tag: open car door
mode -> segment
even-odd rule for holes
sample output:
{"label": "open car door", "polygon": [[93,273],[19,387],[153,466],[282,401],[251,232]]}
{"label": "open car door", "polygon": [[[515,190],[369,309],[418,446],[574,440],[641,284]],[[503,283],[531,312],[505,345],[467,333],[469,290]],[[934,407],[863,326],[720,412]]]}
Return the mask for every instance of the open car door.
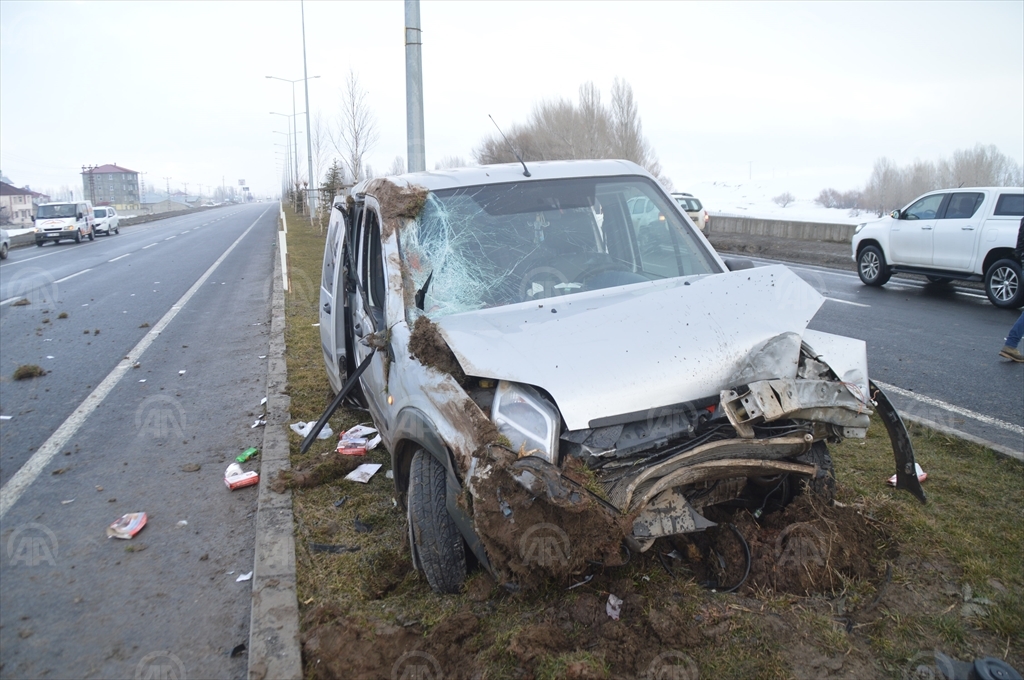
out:
{"label": "open car door", "polygon": [[339,393],[347,377],[347,369],[345,279],[345,246],[348,230],[346,206],[343,196],[334,198],[325,246],[319,297],[319,313],[321,345],[329,382],[334,393]]}

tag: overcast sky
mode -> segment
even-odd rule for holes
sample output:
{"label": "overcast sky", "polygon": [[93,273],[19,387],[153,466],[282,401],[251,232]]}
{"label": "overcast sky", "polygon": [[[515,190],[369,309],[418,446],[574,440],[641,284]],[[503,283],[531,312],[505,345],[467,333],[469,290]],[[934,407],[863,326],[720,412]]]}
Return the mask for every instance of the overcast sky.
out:
{"label": "overcast sky", "polygon": [[[1024,162],[1024,1],[908,3],[433,2],[421,2],[427,168],[448,154],[472,160],[472,151],[493,129],[488,113],[504,126],[525,121],[535,102],[562,97],[575,100],[579,84],[593,80],[608,103],[612,81],[617,76],[631,83],[647,137],[677,191],[699,182],[789,178],[798,197],[831,186],[845,190],[862,186],[877,158],[936,160],[978,143],[993,144],[1017,162]],[[299,2],[20,2],[0,1],[0,170],[17,185],[41,189],[80,185],[81,165],[113,163],[144,173],[147,185],[196,188],[245,179],[256,194],[275,194],[280,186],[282,145],[288,120],[269,112],[292,113],[291,85],[264,77],[303,78],[301,19]],[[346,74],[352,68],[364,86],[379,125],[380,141],[367,160],[380,173],[406,152],[404,6],[401,2],[310,2],[305,4],[308,67],[310,111],[336,118]],[[305,111],[301,82],[296,85],[296,111]],[[299,135],[301,164],[305,162],[305,136]]]}

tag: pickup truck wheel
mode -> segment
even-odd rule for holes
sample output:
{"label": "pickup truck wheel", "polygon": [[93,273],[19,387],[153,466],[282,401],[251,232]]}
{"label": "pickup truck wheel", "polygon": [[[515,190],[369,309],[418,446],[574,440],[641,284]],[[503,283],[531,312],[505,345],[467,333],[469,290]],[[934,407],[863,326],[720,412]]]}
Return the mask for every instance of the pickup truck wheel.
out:
{"label": "pickup truck wheel", "polygon": [[432,590],[439,594],[459,592],[466,577],[467,569],[464,542],[446,507],[446,472],[442,465],[425,450],[419,448],[413,456],[410,473],[409,498],[409,515],[411,536],[418,560]]}
{"label": "pickup truck wheel", "polygon": [[990,266],[985,275],[985,291],[992,304],[1001,308],[1019,308],[1024,306],[1024,286],[1022,286],[1022,275],[1020,265],[1012,259],[1006,258],[997,261]]}
{"label": "pickup truck wheel", "polygon": [[859,277],[865,285],[874,286],[882,286],[891,278],[891,272],[880,249],[872,244],[863,248],[858,256],[857,265]]}

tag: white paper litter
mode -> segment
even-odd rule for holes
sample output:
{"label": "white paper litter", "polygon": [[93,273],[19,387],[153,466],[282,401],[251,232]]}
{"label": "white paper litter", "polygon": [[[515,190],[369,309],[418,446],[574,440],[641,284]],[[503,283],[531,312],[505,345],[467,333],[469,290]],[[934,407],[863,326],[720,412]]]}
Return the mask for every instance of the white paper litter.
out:
{"label": "white paper litter", "polygon": [[187,372],[184,370],[179,370],[178,374],[181,375],[183,375]]}
{"label": "white paper litter", "polygon": [[74,502],[75,499],[68,499],[70,500],[65,500],[61,501],[62,505],[66,505],[71,503]]}
{"label": "white paper litter", "polygon": [[267,397],[263,397],[260,403],[261,406],[266,404],[267,402]]}
{"label": "white paper litter", "polygon": [[342,441],[349,438],[353,439],[360,438],[368,438],[365,448],[368,451],[373,450],[381,441],[378,430],[372,427],[361,425],[357,425],[341,434],[340,438]]}
{"label": "white paper litter", "polygon": [[382,464],[376,463],[368,463],[360,465],[343,479],[367,484],[370,479],[382,466]]}
{"label": "white paper litter", "polygon": [[318,327],[321,325],[318,323],[316,323],[311,325],[314,327]]}
{"label": "white paper litter", "polygon": [[393,470],[390,470],[386,471],[385,475],[387,479],[392,479],[394,478],[394,474]]}
{"label": "white paper litter", "polygon": [[623,600],[610,593],[606,605],[606,612],[608,616],[614,620],[619,620],[620,616],[621,607]]}
{"label": "white paper litter", "polygon": [[187,524],[189,523],[185,520],[182,520],[177,522],[177,526],[181,527],[189,525]]}
{"label": "white paper litter", "polygon": [[141,383],[145,383],[146,381],[146,379],[141,379],[137,382]]}
{"label": "white paper litter", "polygon": [[51,355],[47,355],[46,358],[49,359],[54,359],[55,357]]}
{"label": "white paper litter", "polygon": [[236,582],[247,581],[251,579],[253,572],[250,572],[241,574],[236,578]]}
{"label": "white paper litter", "polygon": [[258,358],[261,359],[266,359],[267,357],[267,355],[259,355]]}
{"label": "white paper litter", "polygon": [[265,418],[262,417],[257,419],[256,420],[251,427],[251,429],[267,424]]}
{"label": "white paper litter", "polygon": [[[315,421],[305,422],[300,421],[290,425],[290,429],[300,436],[305,437],[309,435],[316,423]],[[317,439],[322,440],[333,436],[334,433],[329,424],[326,424],[317,436]]]}
{"label": "white paper litter", "polygon": [[6,415],[0,415],[0,420],[11,420],[12,418],[12,416]]}

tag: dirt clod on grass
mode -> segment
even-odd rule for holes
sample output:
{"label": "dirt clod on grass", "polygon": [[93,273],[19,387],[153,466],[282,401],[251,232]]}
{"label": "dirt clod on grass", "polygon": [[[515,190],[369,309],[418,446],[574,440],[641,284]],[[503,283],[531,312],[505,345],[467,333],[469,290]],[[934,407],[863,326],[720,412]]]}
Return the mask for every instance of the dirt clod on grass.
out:
{"label": "dirt clod on grass", "polygon": [[46,375],[46,371],[39,366],[34,364],[29,364],[25,365],[21,365],[13,372],[13,379],[19,381],[44,376]]}
{"label": "dirt clod on grass", "polygon": [[326,460],[306,469],[282,470],[278,472],[278,479],[271,484],[271,489],[278,493],[283,493],[285,489],[308,488],[313,488],[332,481],[350,473],[359,465],[359,461],[351,457],[347,457],[331,454]]}
{"label": "dirt clod on grass", "polygon": [[750,574],[739,592],[768,591],[798,595],[833,594],[843,588],[843,578],[872,580],[878,577],[877,565],[888,556],[885,552],[889,539],[880,524],[869,519],[852,507],[836,507],[827,505],[812,495],[804,493],[781,511],[765,514],[759,522],[747,510],[709,513],[709,518],[719,522],[719,526],[704,532],[676,537],[662,543],[675,548],[678,559],[669,558],[669,567],[680,566],[702,584],[722,589],[739,583],[744,573],[746,560],[741,543],[727,524],[733,524],[748,544],[751,556]]}
{"label": "dirt clod on grass", "polygon": [[628,526],[626,520],[605,508],[584,491],[576,493],[563,503],[556,505],[544,498],[535,497],[514,479],[511,466],[516,455],[499,447],[489,447],[491,472],[474,479],[473,516],[476,530],[484,544],[492,564],[502,578],[528,590],[550,581],[556,585],[568,586],[594,564],[616,566],[625,562],[620,546]]}
{"label": "dirt clod on grass", "polygon": [[436,325],[427,316],[420,316],[415,323],[409,341],[409,348],[410,354],[424,365],[444,373],[450,374],[459,384],[464,384],[466,377],[454,354],[441,335]]}

